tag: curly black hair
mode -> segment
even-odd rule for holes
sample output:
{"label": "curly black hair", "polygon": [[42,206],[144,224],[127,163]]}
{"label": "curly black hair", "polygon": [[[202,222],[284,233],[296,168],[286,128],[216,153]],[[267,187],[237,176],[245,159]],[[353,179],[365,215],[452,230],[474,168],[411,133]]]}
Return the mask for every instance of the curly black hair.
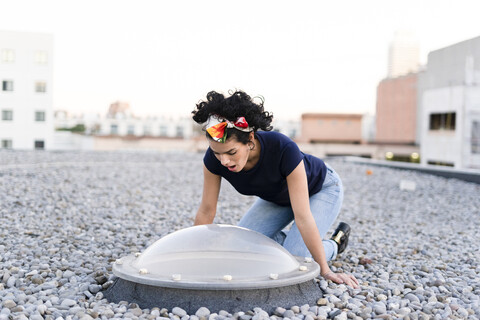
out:
{"label": "curly black hair", "polygon": [[[200,124],[206,123],[210,115],[217,115],[230,121],[235,121],[239,117],[245,117],[247,122],[254,132],[258,130],[269,131],[273,129],[271,125],[273,114],[264,110],[264,101],[262,97],[258,97],[260,103],[255,103],[251,97],[241,90],[237,90],[227,97],[222,94],[215,91],[210,91],[207,95],[207,101],[201,101],[196,105],[196,109],[192,112],[194,121]],[[235,136],[237,141],[246,144],[249,140],[249,133],[238,130],[234,128],[227,128],[227,138]],[[211,138],[207,132],[207,137]]]}

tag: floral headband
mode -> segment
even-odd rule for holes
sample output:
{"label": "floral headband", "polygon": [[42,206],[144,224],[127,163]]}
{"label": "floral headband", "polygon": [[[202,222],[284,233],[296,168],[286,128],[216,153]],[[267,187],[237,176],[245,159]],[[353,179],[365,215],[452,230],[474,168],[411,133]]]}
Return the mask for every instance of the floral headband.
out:
{"label": "floral headband", "polygon": [[223,143],[226,141],[227,136],[225,128],[234,128],[241,131],[246,132],[250,132],[254,130],[250,127],[249,127],[247,122],[244,117],[238,117],[235,122],[224,119],[217,115],[210,115],[207,121],[206,130],[212,138],[215,141]]}

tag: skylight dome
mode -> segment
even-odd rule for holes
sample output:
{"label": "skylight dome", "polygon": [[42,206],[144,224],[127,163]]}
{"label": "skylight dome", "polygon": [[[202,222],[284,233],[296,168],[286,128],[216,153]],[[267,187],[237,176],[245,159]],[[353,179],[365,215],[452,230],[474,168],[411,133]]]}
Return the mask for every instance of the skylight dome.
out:
{"label": "skylight dome", "polygon": [[195,289],[247,289],[272,288],[295,284],[310,280],[319,274],[319,266],[312,259],[292,256],[287,250],[271,239],[251,230],[229,225],[216,225],[212,224],[192,227],[177,231],[162,238],[155,242],[142,253],[125,257],[116,261],[113,267],[114,274],[120,278],[137,283],[161,287]]}

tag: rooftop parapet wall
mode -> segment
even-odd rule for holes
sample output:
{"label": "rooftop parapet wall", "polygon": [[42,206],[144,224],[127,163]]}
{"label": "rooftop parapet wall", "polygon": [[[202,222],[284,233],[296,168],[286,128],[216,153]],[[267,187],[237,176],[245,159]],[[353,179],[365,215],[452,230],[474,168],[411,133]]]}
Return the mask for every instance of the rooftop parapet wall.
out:
{"label": "rooftop parapet wall", "polygon": [[409,170],[430,174],[446,178],[452,178],[475,183],[480,184],[480,170],[466,169],[459,169],[439,166],[433,165],[423,165],[411,163],[398,162],[379,160],[374,160],[356,157],[345,157],[345,161],[348,163],[365,164],[376,166],[380,166],[398,169]]}

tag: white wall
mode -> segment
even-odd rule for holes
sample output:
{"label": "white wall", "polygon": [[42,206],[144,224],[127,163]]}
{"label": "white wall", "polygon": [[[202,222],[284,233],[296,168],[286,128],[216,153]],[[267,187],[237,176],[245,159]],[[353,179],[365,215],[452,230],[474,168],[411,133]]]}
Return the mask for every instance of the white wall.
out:
{"label": "white wall", "polygon": [[[428,161],[436,161],[453,163],[456,168],[461,166],[461,120],[463,116],[464,89],[461,85],[456,87],[449,87],[437,89],[426,90],[423,95],[422,100],[422,117],[421,160],[422,164],[427,164]],[[456,128],[454,131],[450,130],[439,130],[429,131],[430,114],[435,113],[447,113],[450,112],[456,112]]]}
{"label": "white wall", "polygon": [[476,154],[472,153],[471,143],[472,137],[472,125],[474,121],[479,122],[480,124],[480,86],[471,86],[466,88],[465,103],[465,115],[464,119],[463,142],[463,167],[468,168],[473,168],[480,169],[480,154]]}
{"label": "white wall", "polygon": [[94,150],[95,142],[94,137],[85,135],[72,133],[67,131],[56,131],[53,135],[53,141],[51,149],[56,150],[68,151],[73,150],[80,150],[85,151]]}
{"label": "white wall", "polygon": [[301,122],[297,119],[294,120],[290,119],[278,119],[274,117],[272,123],[273,129],[291,138],[292,139],[294,139],[300,136],[301,132]]}
{"label": "white wall", "polygon": [[[456,168],[480,168],[480,155],[471,153],[471,126],[473,121],[480,121],[480,86],[455,86],[426,90],[421,98],[422,102],[422,111],[421,146],[422,164],[427,164],[428,161],[452,162]],[[437,130],[433,131],[429,130],[430,113],[447,113],[449,112],[456,112],[456,126],[455,131],[449,130]]]}
{"label": "white wall", "polygon": [[376,130],[375,126],[376,116],[367,113],[362,115],[362,140],[367,143],[372,142],[374,142],[375,138]]}
{"label": "white wall", "polygon": [[[3,80],[13,80],[13,91],[7,92],[0,90],[0,110],[13,110],[13,121],[0,121],[0,140],[12,140],[12,149],[34,149],[34,140],[44,140],[46,150],[52,147],[53,127],[53,89],[52,85],[53,71],[53,35],[44,34],[4,31],[0,31],[0,52],[5,49],[13,50],[15,58],[13,62],[5,62],[0,58],[0,85]],[[34,60],[38,51],[47,52],[47,64],[39,64]],[[46,83],[46,93],[35,93],[35,84],[38,80]],[[35,111],[45,111],[45,122],[40,122],[35,121]]]}

